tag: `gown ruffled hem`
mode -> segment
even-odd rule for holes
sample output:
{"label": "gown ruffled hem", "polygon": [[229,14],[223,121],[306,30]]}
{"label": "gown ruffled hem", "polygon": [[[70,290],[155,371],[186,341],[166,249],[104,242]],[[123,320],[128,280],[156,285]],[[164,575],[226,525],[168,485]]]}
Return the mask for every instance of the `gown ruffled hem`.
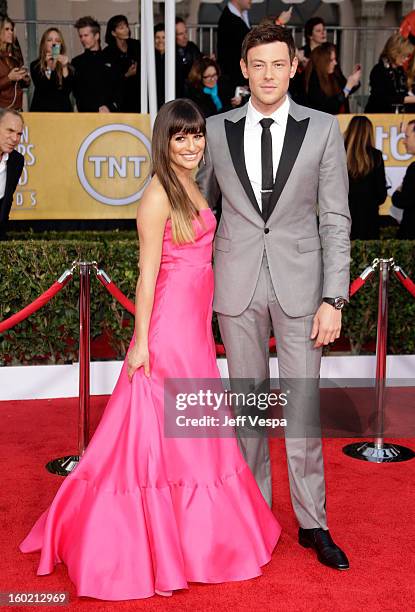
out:
{"label": "gown ruffled hem", "polygon": [[188,582],[217,583],[250,579],[262,574],[261,567],[268,563],[281,531],[264,500],[259,500],[257,486],[248,466],[244,465],[242,469],[209,485],[168,484],[160,487],[137,487],[136,491],[105,490],[92,486],[87,480],[77,479],[74,473],[67,485],[59,490],[51,507],[41,515],[29,534],[20,545],[20,550],[26,553],[42,550],[37,575],[51,574],[56,563],[64,562],[79,595],[106,600],[121,600],[147,598],[155,594],[155,590],[168,591],[188,588]]}

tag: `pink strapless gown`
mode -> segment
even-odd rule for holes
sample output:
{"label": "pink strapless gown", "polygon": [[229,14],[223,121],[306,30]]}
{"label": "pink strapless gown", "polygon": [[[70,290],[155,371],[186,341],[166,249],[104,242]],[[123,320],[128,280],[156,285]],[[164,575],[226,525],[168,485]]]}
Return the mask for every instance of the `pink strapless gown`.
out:
{"label": "pink strapless gown", "polygon": [[158,590],[186,589],[189,582],[215,583],[250,579],[261,574],[261,567],[269,561],[280,534],[280,526],[264,500],[234,438],[166,438],[163,434],[163,379],[168,378],[219,378],[211,328],[213,277],[211,264],[212,242],[216,223],[212,212],[207,209],[201,212],[202,223],[195,219],[196,240],[193,244],[179,246],[172,243],[170,222],[166,224],[161,263],[149,333],[151,377],[147,379],[140,368],[129,383],[125,361],[118,381],[95,433],[77,468],[64,480],[49,508],[42,514],[20,546],[22,552],[41,551],[38,575],[51,574],[56,563],[64,562],[79,595],[108,600],[122,600],[151,597]]}

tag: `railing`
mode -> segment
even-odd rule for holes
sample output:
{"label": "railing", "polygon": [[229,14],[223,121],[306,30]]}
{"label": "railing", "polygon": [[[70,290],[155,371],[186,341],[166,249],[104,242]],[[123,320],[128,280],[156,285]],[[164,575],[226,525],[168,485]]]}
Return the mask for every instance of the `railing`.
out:
{"label": "railing", "polygon": [[[358,63],[362,65],[362,85],[357,95],[354,95],[351,99],[354,111],[362,111],[369,92],[368,84],[370,71],[377,62],[381,51],[387,39],[397,29],[393,27],[333,26],[327,27],[328,40],[337,45],[339,49],[340,64],[343,72],[346,76],[351,72],[354,65]],[[16,20],[18,36],[27,65],[37,56],[39,42],[43,31],[52,26],[56,26],[61,30],[65,40],[69,57],[73,57],[83,51],[72,20],[58,20],[52,22],[48,20]],[[188,25],[190,40],[194,41],[205,54],[210,55],[216,52],[217,42],[217,25],[206,24]],[[299,26],[289,26],[293,34],[297,46],[301,47],[304,43],[303,27]],[[138,23],[130,24],[133,38],[139,38],[140,27]],[[106,24],[101,21],[102,37],[105,31]]]}

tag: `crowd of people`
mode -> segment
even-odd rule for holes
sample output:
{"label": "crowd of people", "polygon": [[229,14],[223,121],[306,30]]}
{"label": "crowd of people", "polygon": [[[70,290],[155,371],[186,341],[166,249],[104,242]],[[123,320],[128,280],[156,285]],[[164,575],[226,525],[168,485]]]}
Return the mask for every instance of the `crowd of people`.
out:
{"label": "crowd of people", "polygon": [[[56,27],[50,27],[41,36],[38,57],[26,68],[13,22],[7,15],[0,18],[0,107],[23,110],[23,92],[32,82],[33,90],[29,110],[36,112],[69,112],[75,109],[80,112],[140,112],[140,71],[141,57],[140,42],[132,37],[127,17],[123,15],[115,15],[108,20],[102,47],[100,23],[91,16],[79,18],[74,25],[84,52],[69,59],[63,33]],[[251,0],[230,0],[219,18],[217,32],[217,52],[206,58],[194,42],[190,41],[185,21],[180,17],[176,17],[176,98],[188,97],[201,106],[206,117],[245,103],[249,96],[249,89],[240,67],[240,55],[243,39],[250,30],[249,11]],[[297,49],[298,69],[290,84],[290,96],[300,104],[332,114],[349,113],[349,97],[360,87],[361,65],[356,65],[348,76],[343,74],[338,61],[338,51],[335,45],[327,40],[326,24],[321,17],[313,17],[306,22],[304,29],[305,45]],[[365,111],[369,113],[411,112],[415,107],[415,59],[413,41],[396,32],[387,41],[378,62],[370,72],[370,95]],[[158,108],[164,103],[164,72],[165,32],[163,22],[154,27],[154,39]],[[267,17],[262,21],[286,26],[291,17],[291,9],[276,16]]]}
{"label": "crowd of people", "polygon": [[[26,69],[12,19],[6,16],[0,19],[0,107],[21,110],[23,102],[23,90],[33,84],[33,93],[29,110],[35,112],[69,112],[75,109],[79,112],[140,112],[140,42],[132,38],[127,16],[117,15],[109,19],[104,36],[105,48],[101,43],[101,26],[92,16],[81,17],[74,25],[84,52],[70,59],[62,32],[56,27],[49,27],[41,37],[38,56]],[[250,94],[247,81],[241,71],[240,62],[242,43],[251,28],[249,17],[250,0],[230,0],[219,18],[217,34],[217,53],[205,57],[194,42],[190,41],[185,21],[180,17],[176,17],[176,98],[186,97],[195,102],[207,118],[247,103]],[[350,112],[349,97],[360,87],[361,65],[356,65],[347,77],[343,74],[338,61],[338,51],[335,45],[327,40],[326,24],[321,17],[313,17],[306,22],[304,30],[305,45],[296,50],[297,72],[290,82],[289,95],[295,102],[333,115]],[[350,208],[352,216],[352,238],[374,239],[379,237],[379,207],[386,199],[386,178],[381,152],[374,148],[373,126],[366,117],[354,117],[345,134],[350,186]],[[388,39],[377,63],[370,72],[370,94],[365,111],[371,113],[413,112],[415,108],[415,40],[396,32]],[[154,42],[158,109],[164,104],[165,94],[164,84],[165,26],[159,22],[154,29]],[[285,27],[291,17],[291,8],[277,16],[266,17],[262,23],[273,23]],[[399,191],[393,198],[395,207],[403,207],[403,192]],[[400,232],[401,237],[415,237],[415,227],[412,231]],[[362,201],[366,202],[363,214]]]}

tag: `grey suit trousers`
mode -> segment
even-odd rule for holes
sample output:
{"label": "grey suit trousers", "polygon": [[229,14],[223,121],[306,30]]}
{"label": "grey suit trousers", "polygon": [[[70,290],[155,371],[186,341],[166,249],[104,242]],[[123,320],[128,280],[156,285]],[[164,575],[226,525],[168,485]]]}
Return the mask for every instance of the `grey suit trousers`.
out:
{"label": "grey suit trousers", "polygon": [[[269,357],[268,344],[272,325],[276,339],[280,378],[298,380],[300,384],[307,379],[319,380],[321,349],[315,349],[310,338],[314,314],[303,317],[289,317],[282,309],[277,299],[270,275],[265,250],[262,265],[254,294],[248,307],[239,316],[231,316],[218,313],[219,325],[228,360],[229,374],[230,379],[253,379],[258,383],[269,378]],[[327,530],[325,503],[325,484],[321,436],[299,435],[301,428],[297,422],[294,433],[286,433],[285,442],[292,504],[300,526],[307,529],[320,527]],[[268,440],[266,436],[246,437],[239,431],[239,445],[265,499],[270,506],[272,501],[271,471]],[[306,392],[296,413],[304,416],[304,424],[310,417],[310,411],[316,410],[316,403],[309,406]],[[290,411],[286,417],[290,423]]]}

